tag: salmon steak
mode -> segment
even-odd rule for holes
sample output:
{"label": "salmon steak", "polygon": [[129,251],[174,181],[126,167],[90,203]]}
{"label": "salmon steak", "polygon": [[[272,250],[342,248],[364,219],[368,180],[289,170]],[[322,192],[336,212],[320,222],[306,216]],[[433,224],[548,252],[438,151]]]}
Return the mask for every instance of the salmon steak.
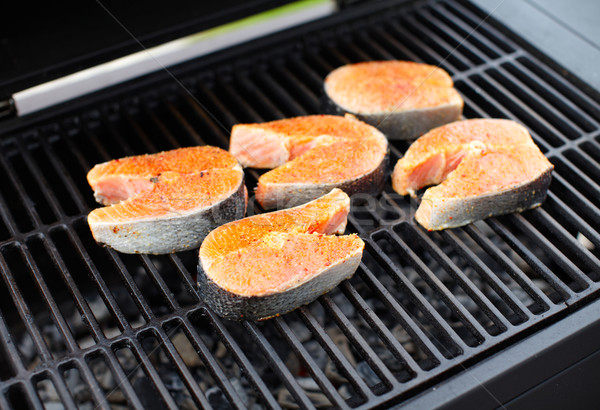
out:
{"label": "salmon steak", "polygon": [[425,190],[415,216],[416,221],[430,231],[462,226],[488,217],[523,211],[539,206],[545,199],[551,180],[553,165],[541,152],[526,129],[514,121],[498,119],[474,119],[451,123],[430,131],[414,142],[395,166],[392,176],[392,187],[398,194],[416,196],[417,190],[430,185],[437,185]]}
{"label": "salmon steak", "polygon": [[199,252],[198,283],[201,297],[219,316],[232,320],[262,320],[286,313],[311,302],[354,274],[362,257],[364,243],[356,234],[337,236],[345,231],[350,204],[349,196],[337,188],[313,201],[293,208],[252,216],[220,226],[211,232],[203,242]]}
{"label": "salmon steak", "polygon": [[134,156],[109,161],[95,166],[89,171],[87,178],[97,201],[107,206],[93,210],[88,216],[88,222],[95,240],[124,253],[164,254],[197,248],[209,232],[219,225],[244,217],[247,199],[243,170],[235,158],[225,150],[210,146],[182,148],[155,154]]}
{"label": "salmon steak", "polygon": [[435,66],[407,61],[372,61],[346,65],[333,70],[324,80],[324,111],[339,114],[349,113],[381,130],[391,140],[407,140],[414,139],[433,128],[460,119],[464,105],[462,98],[455,88],[452,79],[445,70]]}
{"label": "salmon steak", "polygon": [[350,116],[313,115],[255,124],[238,124],[233,127],[231,134],[230,151],[244,167],[263,168],[275,168],[260,176],[256,190],[256,199],[264,209],[285,208],[305,203],[326,194],[334,188],[340,188],[350,195],[358,193],[377,195],[383,188],[387,166],[388,150],[387,140],[383,134],[373,127]]}

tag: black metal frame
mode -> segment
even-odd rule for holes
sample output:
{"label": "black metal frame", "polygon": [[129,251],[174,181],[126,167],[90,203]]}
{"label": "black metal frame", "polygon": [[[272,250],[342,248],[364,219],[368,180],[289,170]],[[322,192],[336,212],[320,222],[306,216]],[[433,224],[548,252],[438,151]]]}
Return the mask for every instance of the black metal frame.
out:
{"label": "black metal frame", "polygon": [[404,403],[407,407],[456,409],[473,408],[494,408],[501,405],[525,408],[529,405],[542,408],[562,408],[573,406],[581,408],[594,407],[600,397],[600,391],[592,387],[600,374],[597,366],[600,335],[600,301],[594,301],[589,305],[575,312],[551,326],[541,330],[505,349],[501,353],[480,362],[456,376],[437,384],[434,389],[430,389]]}
{"label": "black metal frame", "polygon": [[[298,379],[297,370],[314,381],[327,400],[336,407],[367,408],[401,402],[456,374],[569,315],[598,296],[600,264],[600,188],[596,182],[600,173],[600,107],[596,100],[517,43],[512,36],[483,20],[487,16],[468,4],[434,1],[396,7],[391,3],[355,9],[307,26],[228,50],[171,70],[177,81],[164,72],[135,81],[28,118],[10,120],[0,128],[0,168],[6,179],[0,190],[0,359],[5,365],[0,374],[0,407],[42,406],[38,383],[50,383],[67,408],[87,401],[107,408],[112,390],[99,382],[89,364],[102,361],[131,407],[177,407],[177,397],[156,364],[160,354],[177,374],[195,405],[205,407],[212,403],[180,353],[174,336],[182,335],[204,366],[206,376],[232,407],[244,408],[246,404],[232,381],[233,374],[252,388],[262,406],[279,407],[271,388],[282,387],[301,408],[314,406]],[[368,245],[357,275],[320,300],[287,315],[262,323],[229,323],[220,319],[199,301],[193,275],[198,259],[194,251],[159,257],[122,255],[95,245],[84,218],[95,205],[84,175],[93,164],[116,157],[204,143],[227,147],[229,127],[239,122],[260,121],[318,112],[322,78],[332,69],[347,62],[389,58],[408,59],[438,64],[450,72],[465,100],[465,117],[509,117],[525,124],[544,153],[556,166],[548,198],[541,208],[439,233],[427,233],[413,222],[414,203],[393,193],[389,185],[375,201],[353,204],[348,230],[359,233]],[[374,376],[370,381],[339,348],[340,339]],[[75,398],[69,379],[78,378],[87,388],[87,399]],[[331,379],[321,359],[330,360],[345,381]],[[407,143],[392,142],[392,163],[400,157]],[[576,239],[581,232],[596,248],[588,250]],[[254,188],[259,173],[247,172],[248,188]],[[264,366],[277,376],[273,381],[258,370]],[[297,362],[297,369],[286,362],[291,351]],[[348,387],[348,398],[338,391],[340,383]],[[23,353],[26,344],[33,346],[33,354]],[[225,347],[222,356],[216,355],[217,344]],[[59,341],[49,341],[48,327]],[[252,201],[251,212],[260,211]]]}

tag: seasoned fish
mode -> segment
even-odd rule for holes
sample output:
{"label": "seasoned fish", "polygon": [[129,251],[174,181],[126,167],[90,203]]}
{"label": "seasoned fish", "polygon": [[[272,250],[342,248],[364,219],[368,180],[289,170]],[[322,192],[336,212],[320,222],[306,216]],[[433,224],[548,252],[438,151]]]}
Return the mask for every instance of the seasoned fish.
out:
{"label": "seasoned fish", "polygon": [[313,115],[257,124],[239,124],[234,126],[231,134],[230,151],[244,167],[265,168],[276,168],[262,175],[259,179],[256,191],[256,200],[266,209],[283,208],[305,203],[321,196],[337,187],[343,190],[350,195],[357,193],[378,194],[383,187],[387,165],[388,142],[384,135],[376,129],[350,116],[346,117],[323,115]]}
{"label": "seasoned fish", "polygon": [[304,304],[309,303],[339,284],[343,280],[352,276],[359,265],[364,247],[363,241],[356,235],[334,236],[344,232],[350,205],[349,197],[341,190],[335,189],[322,197],[298,207],[253,216],[221,226],[210,233],[202,244],[199,254],[198,281],[201,297],[217,314],[228,319],[240,320],[244,319],[259,320],[286,313]]}
{"label": "seasoned fish", "polygon": [[340,67],[330,73],[324,80],[325,110],[334,113],[349,113],[381,130],[391,140],[400,140],[414,139],[433,128],[459,119],[462,115],[463,101],[458,92],[454,89],[451,77],[441,68],[429,65],[406,61],[374,61],[351,64]]}
{"label": "seasoned fish", "polygon": [[492,216],[523,211],[540,205],[545,198],[550,183],[553,166],[535,144],[527,130],[516,122],[496,119],[475,119],[456,122],[434,129],[415,141],[395,166],[392,176],[392,188],[400,194],[416,196],[416,190],[426,186],[440,184],[426,190],[415,215],[416,220],[429,231],[461,226]]}
{"label": "seasoned fish", "polygon": [[204,146],[177,149],[156,154],[127,157],[96,165],[88,174],[88,182],[94,190],[97,201],[108,206],[93,210],[88,216],[88,223],[97,242],[107,245],[123,253],[141,253],[160,254],[181,251],[199,247],[202,241],[211,230],[221,224],[244,217],[247,198],[243,169],[232,155],[218,147]]}

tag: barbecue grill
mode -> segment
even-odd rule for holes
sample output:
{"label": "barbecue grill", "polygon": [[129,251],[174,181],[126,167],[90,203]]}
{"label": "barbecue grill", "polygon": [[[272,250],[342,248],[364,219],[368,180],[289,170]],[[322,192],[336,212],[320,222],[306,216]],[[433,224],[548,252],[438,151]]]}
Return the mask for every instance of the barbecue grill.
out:
{"label": "barbecue grill", "polygon": [[[326,18],[189,61],[170,70],[154,73],[22,118],[6,119],[0,126],[0,275],[0,408],[126,408],[308,408],[317,407],[368,408],[400,404],[429,407],[434,405],[492,407],[546,398],[551,405],[573,395],[552,393],[555,385],[571,387],[580,401],[598,397],[591,374],[597,375],[600,301],[600,109],[598,95],[467,2],[444,0],[401,4],[396,2],[355,5]],[[452,76],[465,101],[464,117],[504,117],[523,123],[555,168],[547,200],[539,209],[485,220],[460,229],[426,233],[413,219],[416,201],[396,195],[388,182],[380,197],[354,200],[347,231],[358,233],[366,243],[364,258],[355,276],[318,300],[291,313],[263,322],[231,322],[220,319],[199,300],[195,282],[197,251],[158,256],[121,254],[95,244],[86,222],[87,213],[97,206],[84,176],[94,164],[119,157],[203,143],[227,148],[230,127],[239,122],[258,122],[320,112],[321,81],[329,71],[343,64],[375,59],[407,59],[441,66]],[[408,146],[404,141],[392,141],[390,163],[395,163]],[[250,193],[260,173],[250,170],[246,174]],[[248,213],[262,212],[251,200]]]}

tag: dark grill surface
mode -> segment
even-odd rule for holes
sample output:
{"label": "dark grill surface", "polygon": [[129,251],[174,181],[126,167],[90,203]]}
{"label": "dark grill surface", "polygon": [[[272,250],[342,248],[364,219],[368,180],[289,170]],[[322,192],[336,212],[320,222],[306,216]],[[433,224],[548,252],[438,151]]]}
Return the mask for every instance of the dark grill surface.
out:
{"label": "dark grill surface", "polygon": [[[368,407],[402,400],[565,315],[600,294],[600,111],[598,102],[484,18],[484,14],[469,5],[444,1],[339,15],[319,23],[192,62],[174,70],[178,82],[164,72],[123,86],[40,118],[13,122],[0,140],[0,272],[0,407],[44,406],[137,408],[192,407],[239,408],[336,406],[341,407]],[[392,193],[389,181],[382,196],[354,204],[347,231],[359,233],[368,245],[357,275],[314,303],[282,317],[261,323],[223,322],[200,302],[195,285],[197,251],[164,256],[123,255],[95,244],[86,222],[86,214],[96,206],[84,176],[94,164],[118,157],[200,144],[213,144],[227,149],[229,130],[234,123],[263,121],[319,112],[321,81],[331,69],[346,63],[375,59],[407,59],[440,65],[452,75],[466,103],[465,117],[503,117],[523,122],[555,167],[548,198],[541,208],[438,233],[427,233],[414,223],[415,202]],[[392,145],[392,165],[408,146],[394,141]],[[256,187],[257,172],[247,172],[248,189]],[[251,200],[249,214],[260,211]]]}

